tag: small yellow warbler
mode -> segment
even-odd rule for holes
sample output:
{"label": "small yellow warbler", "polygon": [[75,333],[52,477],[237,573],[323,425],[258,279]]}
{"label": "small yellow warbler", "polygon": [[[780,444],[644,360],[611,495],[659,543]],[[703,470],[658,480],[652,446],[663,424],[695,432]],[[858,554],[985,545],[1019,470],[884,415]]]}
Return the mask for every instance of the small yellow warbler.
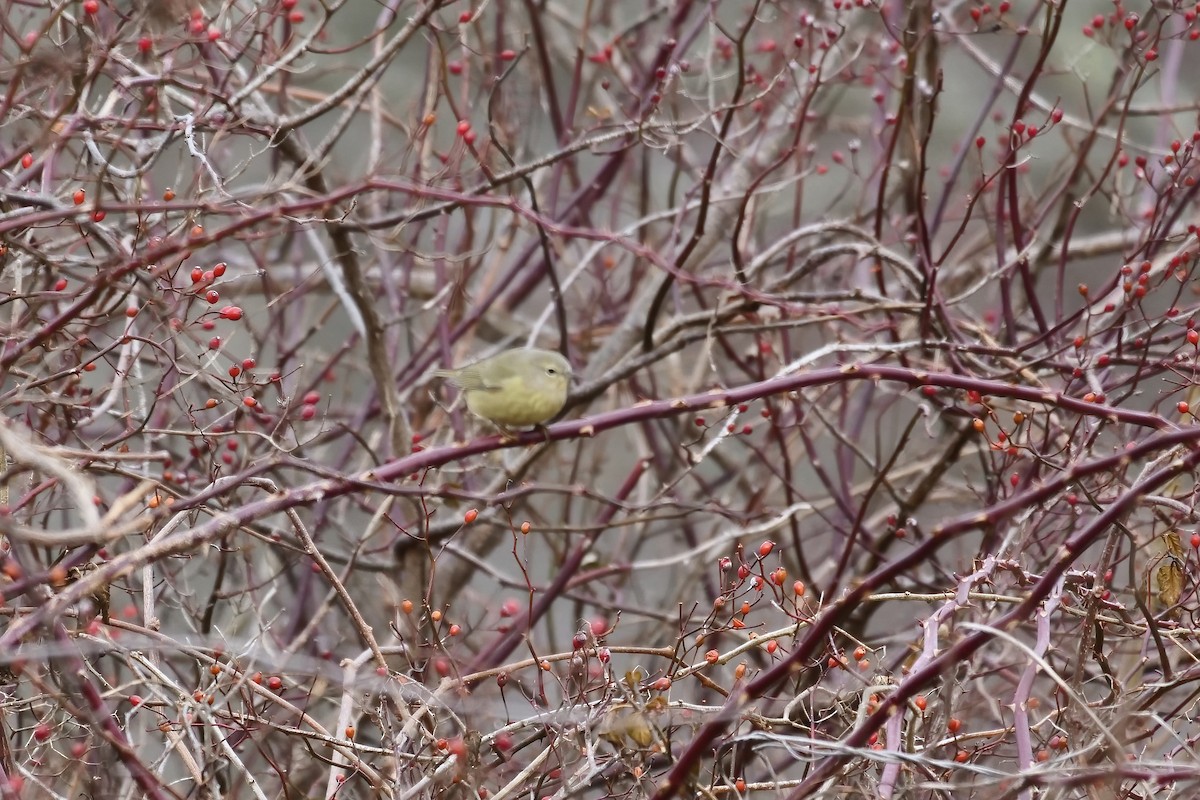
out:
{"label": "small yellow warbler", "polygon": [[555,351],[516,348],[504,351],[474,363],[452,370],[440,370],[434,373],[464,391],[466,406],[474,414],[503,428],[539,425],[554,417],[566,404],[571,367],[565,357]]}

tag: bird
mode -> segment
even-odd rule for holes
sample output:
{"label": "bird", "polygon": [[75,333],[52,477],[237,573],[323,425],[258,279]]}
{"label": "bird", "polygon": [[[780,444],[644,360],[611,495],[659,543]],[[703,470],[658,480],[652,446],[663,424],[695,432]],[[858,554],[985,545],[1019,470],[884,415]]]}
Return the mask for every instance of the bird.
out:
{"label": "bird", "polygon": [[570,362],[556,351],[533,348],[513,348],[456,369],[438,370],[434,374],[462,390],[467,407],[473,414],[494,424],[506,431],[518,427],[539,426],[556,416],[565,405],[572,373]]}

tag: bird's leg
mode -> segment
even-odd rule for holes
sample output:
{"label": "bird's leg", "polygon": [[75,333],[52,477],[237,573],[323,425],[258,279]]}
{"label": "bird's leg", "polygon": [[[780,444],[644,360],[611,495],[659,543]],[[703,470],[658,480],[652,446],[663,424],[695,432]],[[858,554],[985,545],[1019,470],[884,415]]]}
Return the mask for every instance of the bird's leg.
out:
{"label": "bird's leg", "polygon": [[486,421],[495,428],[499,433],[504,441],[515,441],[518,437],[519,433],[499,423],[489,420]]}

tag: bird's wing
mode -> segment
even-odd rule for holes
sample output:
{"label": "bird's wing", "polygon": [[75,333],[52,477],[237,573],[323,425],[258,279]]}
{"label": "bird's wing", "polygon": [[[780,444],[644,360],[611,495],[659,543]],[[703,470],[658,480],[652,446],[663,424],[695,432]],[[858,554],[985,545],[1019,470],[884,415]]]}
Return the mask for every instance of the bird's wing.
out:
{"label": "bird's wing", "polygon": [[493,381],[486,381],[476,368],[468,366],[461,369],[448,371],[442,370],[435,373],[438,377],[442,377],[460,389],[475,391],[497,391],[500,387]]}

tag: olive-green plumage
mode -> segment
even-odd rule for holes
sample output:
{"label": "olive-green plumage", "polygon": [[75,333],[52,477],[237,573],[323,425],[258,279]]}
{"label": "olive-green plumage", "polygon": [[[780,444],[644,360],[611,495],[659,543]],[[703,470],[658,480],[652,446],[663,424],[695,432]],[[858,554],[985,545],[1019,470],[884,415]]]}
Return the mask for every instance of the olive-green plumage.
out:
{"label": "olive-green plumage", "polygon": [[566,402],[571,374],[570,363],[556,351],[517,348],[506,351],[454,370],[439,370],[435,374],[463,390],[467,407],[473,413],[502,427],[522,427],[542,424],[560,412]]}

